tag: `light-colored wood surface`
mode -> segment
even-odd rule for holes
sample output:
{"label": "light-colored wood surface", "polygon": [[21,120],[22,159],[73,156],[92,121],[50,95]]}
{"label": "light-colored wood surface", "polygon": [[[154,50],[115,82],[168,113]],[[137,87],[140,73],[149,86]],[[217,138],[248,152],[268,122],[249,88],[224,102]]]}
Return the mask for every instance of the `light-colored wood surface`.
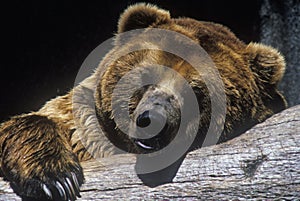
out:
{"label": "light-colored wood surface", "polygon": [[[144,185],[138,178],[134,170],[135,158],[133,155],[118,155],[98,161],[91,161],[83,163],[85,174],[86,182],[81,188],[82,200],[157,200],[196,200],[200,199],[207,200],[263,200],[267,199],[294,200],[300,199],[300,105],[289,109],[275,115],[263,123],[256,126],[242,135],[228,142],[222,144],[204,148],[189,153],[184,161],[172,183],[167,184],[154,188],[150,188]],[[7,182],[0,180],[0,200],[20,200],[12,191]]]}

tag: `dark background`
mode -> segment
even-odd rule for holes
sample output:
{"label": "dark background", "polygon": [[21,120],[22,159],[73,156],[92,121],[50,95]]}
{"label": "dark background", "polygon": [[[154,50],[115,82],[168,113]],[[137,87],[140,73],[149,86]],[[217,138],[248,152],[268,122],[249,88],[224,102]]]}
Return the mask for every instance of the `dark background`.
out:
{"label": "dark background", "polygon": [[[76,74],[82,63],[91,51],[105,40],[113,36],[116,31],[117,23],[120,14],[127,6],[140,1],[97,0],[99,1],[83,1],[79,2],[67,1],[13,1],[8,5],[2,5],[2,31],[5,35],[2,47],[5,52],[2,62],[0,74],[1,75],[0,122],[14,115],[37,110],[48,100],[69,91],[73,86]],[[193,1],[158,0],[156,1],[148,1],[170,11],[172,17],[186,16],[197,19],[221,23],[227,26],[241,39],[246,42],[259,41],[259,22],[260,0],[236,1],[197,0]]]}

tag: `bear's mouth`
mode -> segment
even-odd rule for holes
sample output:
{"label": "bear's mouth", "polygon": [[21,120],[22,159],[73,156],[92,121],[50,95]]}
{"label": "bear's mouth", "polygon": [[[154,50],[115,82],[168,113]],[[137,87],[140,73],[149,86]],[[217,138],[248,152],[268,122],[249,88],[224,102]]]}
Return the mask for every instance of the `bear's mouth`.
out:
{"label": "bear's mouth", "polygon": [[147,145],[147,143],[146,143],[141,140],[136,139],[134,142],[135,142],[135,144],[141,148],[146,149],[144,150],[149,150],[150,151],[156,149],[152,146],[151,145]]}
{"label": "bear's mouth", "polygon": [[170,129],[168,124],[165,124],[165,125],[161,131],[155,136],[151,138],[147,139],[133,139],[134,143],[136,144],[138,148],[142,149],[143,151],[150,152],[157,151],[165,147],[169,144],[172,139]]}

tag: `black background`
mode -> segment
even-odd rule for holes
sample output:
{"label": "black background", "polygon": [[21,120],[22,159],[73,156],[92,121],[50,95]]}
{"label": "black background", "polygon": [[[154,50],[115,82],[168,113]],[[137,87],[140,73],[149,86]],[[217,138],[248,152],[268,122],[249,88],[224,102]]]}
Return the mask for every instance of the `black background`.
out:
{"label": "black background", "polygon": [[[91,51],[105,40],[113,36],[116,31],[117,23],[120,14],[127,6],[140,1],[97,0],[99,1],[12,1],[7,5],[1,5],[2,9],[1,18],[3,22],[1,30],[4,34],[2,46],[2,55],[1,76],[0,121],[6,120],[13,115],[37,110],[48,100],[65,93],[72,88],[76,74],[82,63]],[[186,16],[197,19],[221,23],[227,26],[241,39],[246,42],[259,41],[259,12],[260,0],[236,1],[197,0],[191,1],[157,0],[155,1],[147,1],[170,11],[172,17]]]}

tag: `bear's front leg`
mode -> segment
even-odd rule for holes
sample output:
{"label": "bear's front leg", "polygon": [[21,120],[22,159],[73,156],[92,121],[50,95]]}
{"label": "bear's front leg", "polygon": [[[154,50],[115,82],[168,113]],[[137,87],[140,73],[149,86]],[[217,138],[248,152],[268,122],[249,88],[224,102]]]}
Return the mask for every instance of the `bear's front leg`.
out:
{"label": "bear's front leg", "polygon": [[59,201],[76,200],[76,196],[80,197],[79,188],[84,179],[83,172],[76,155],[74,154],[67,138],[68,134],[65,132],[71,132],[44,116],[32,114],[15,117],[1,125],[0,132],[0,150],[1,170],[3,175],[9,182],[14,191],[25,200],[52,200]]}

